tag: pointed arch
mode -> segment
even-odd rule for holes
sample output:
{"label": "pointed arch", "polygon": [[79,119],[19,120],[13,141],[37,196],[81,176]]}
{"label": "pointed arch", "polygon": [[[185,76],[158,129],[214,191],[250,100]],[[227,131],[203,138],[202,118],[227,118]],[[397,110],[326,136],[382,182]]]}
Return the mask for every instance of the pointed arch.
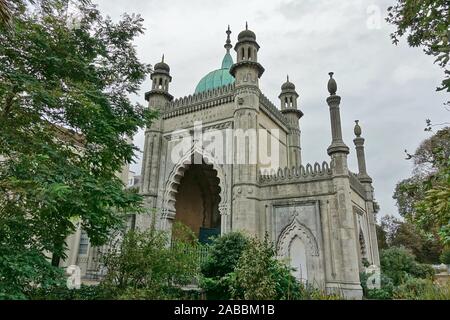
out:
{"label": "pointed arch", "polygon": [[287,257],[289,254],[289,249],[291,244],[293,240],[297,237],[303,241],[306,247],[308,255],[313,256],[319,256],[319,250],[317,242],[314,236],[311,231],[307,227],[301,224],[295,217],[292,222],[281,232],[277,245],[277,251],[279,256],[283,257]]}
{"label": "pointed arch", "polygon": [[178,188],[185,173],[190,166],[192,157],[196,154],[201,155],[207,165],[211,165],[216,172],[219,180],[219,186],[220,190],[219,195],[220,199],[219,208],[220,215],[228,215],[230,210],[228,202],[227,177],[222,167],[215,161],[215,157],[210,153],[194,145],[190,150],[185,153],[177,164],[173,168],[165,184],[164,190],[163,203],[162,218],[172,220],[175,218],[176,211],[175,206]]}

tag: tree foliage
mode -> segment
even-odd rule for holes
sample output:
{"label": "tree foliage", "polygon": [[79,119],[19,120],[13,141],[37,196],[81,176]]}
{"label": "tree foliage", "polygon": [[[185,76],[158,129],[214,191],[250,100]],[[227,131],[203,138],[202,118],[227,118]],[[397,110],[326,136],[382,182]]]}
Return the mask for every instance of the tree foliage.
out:
{"label": "tree foliage", "polygon": [[403,247],[411,251],[419,262],[424,263],[437,263],[443,248],[437,235],[430,237],[415,225],[407,221],[402,221],[392,216],[386,216],[381,219],[381,223],[380,227],[384,232],[386,244],[383,249],[386,249],[390,247]]}
{"label": "tree foliage", "polygon": [[446,127],[438,131],[431,137],[422,142],[414,154],[409,154],[408,159],[414,160],[414,167],[413,176],[398,183],[393,197],[397,200],[397,204],[400,214],[419,229],[427,232],[430,239],[437,233],[443,244],[450,244],[450,128]]}
{"label": "tree foliage", "polygon": [[386,19],[389,23],[395,25],[396,29],[391,35],[394,44],[398,43],[401,37],[406,36],[408,44],[412,47],[423,47],[426,54],[436,57],[435,63],[437,63],[444,69],[445,77],[441,85],[437,90],[446,90],[450,92],[450,71],[448,68],[450,49],[450,31],[448,26],[450,25],[450,4],[448,0],[425,0],[421,1],[413,0],[398,0],[396,4],[388,8],[388,15]]}
{"label": "tree foliage", "polygon": [[393,247],[381,251],[380,258],[380,262],[382,273],[393,281],[394,286],[397,286],[401,284],[411,277],[416,278],[431,278],[434,274],[434,270],[428,265],[418,263],[412,253],[403,247]]}
{"label": "tree foliage", "polygon": [[[88,0],[72,1],[78,19],[75,25],[68,11],[68,0],[39,1],[33,5],[21,0],[9,2],[12,16],[11,26],[0,25],[0,244],[2,248],[14,247],[16,251],[2,251],[0,265],[5,266],[15,258],[17,263],[8,265],[18,272],[35,264],[38,254],[41,260],[38,264],[42,266],[48,257],[43,254],[51,252],[55,266],[64,254],[66,237],[74,231],[74,221],[81,221],[93,245],[105,243],[110,229],[121,222],[120,214],[139,211],[141,197],[135,193],[126,191],[123,184],[116,175],[123,165],[132,161],[135,149],[127,138],[133,136],[139,128],[148,124],[155,115],[138,104],[132,103],[129,96],[138,92],[139,88],[151,68],[137,59],[133,40],[143,32],[142,17],[126,14],[116,23],[102,15]],[[35,277],[34,284],[42,284],[41,278]]]}

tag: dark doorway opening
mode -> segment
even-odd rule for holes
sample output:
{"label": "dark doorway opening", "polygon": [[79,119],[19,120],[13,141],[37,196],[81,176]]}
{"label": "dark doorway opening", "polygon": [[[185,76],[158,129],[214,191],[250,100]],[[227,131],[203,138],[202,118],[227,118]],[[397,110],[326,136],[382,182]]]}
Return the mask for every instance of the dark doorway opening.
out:
{"label": "dark doorway opening", "polygon": [[175,206],[176,212],[175,220],[189,227],[196,235],[201,243],[206,243],[210,242],[212,237],[220,235],[221,220],[219,211],[220,195],[219,179],[217,176],[217,172],[212,166],[203,162],[202,164],[191,164],[185,172],[183,177],[180,182],[177,191]]}

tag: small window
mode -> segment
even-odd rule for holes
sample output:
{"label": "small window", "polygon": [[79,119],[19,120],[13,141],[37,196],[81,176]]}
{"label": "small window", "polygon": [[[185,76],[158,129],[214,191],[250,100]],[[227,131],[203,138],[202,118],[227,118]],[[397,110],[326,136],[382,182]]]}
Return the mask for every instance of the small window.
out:
{"label": "small window", "polygon": [[89,239],[87,234],[86,231],[82,230],[81,231],[79,247],[79,251],[78,254],[87,254],[89,243]]}

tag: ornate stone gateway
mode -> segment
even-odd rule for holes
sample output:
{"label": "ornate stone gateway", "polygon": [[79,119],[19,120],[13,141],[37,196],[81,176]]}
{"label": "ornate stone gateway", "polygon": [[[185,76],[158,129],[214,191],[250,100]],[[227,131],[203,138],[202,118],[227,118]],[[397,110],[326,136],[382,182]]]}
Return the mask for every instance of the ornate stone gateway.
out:
{"label": "ornate stone gateway", "polygon": [[[147,128],[145,136],[141,191],[148,209],[158,212],[160,228],[171,230],[174,221],[181,221],[202,239],[209,234],[242,231],[258,237],[268,234],[276,247],[280,258],[286,260],[295,269],[294,274],[299,280],[354,298],[362,297],[359,275],[363,258],[372,265],[379,265],[374,216],[377,206],[374,200],[372,180],[367,174],[364,152],[364,142],[359,124],[355,126],[355,140],[358,174],[349,171],[347,159],[350,150],[343,140],[340,116],[340,98],[337,94],[337,85],[332,72],[328,83],[329,96],[326,100],[329,107],[331,130],[331,143],[327,150],[329,158],[314,164],[302,164],[300,121],[303,114],[299,107],[297,89],[289,79],[281,86],[279,106],[275,106],[260,90],[259,81],[265,70],[258,60],[259,45],[253,32],[246,27],[239,35],[234,47],[236,63],[231,56],[231,31],[227,30],[226,52],[220,69],[208,73],[198,84],[193,95],[174,100],[169,91],[169,85],[172,80],[168,64],[163,61],[157,63],[151,76],[152,88],[145,96],[150,109],[159,111],[161,117]],[[145,229],[149,224],[148,218],[136,216],[136,227]],[[187,147],[179,147],[183,139],[189,142]],[[201,122],[199,139],[198,133],[197,122]],[[221,147],[211,148],[212,141]]]}

